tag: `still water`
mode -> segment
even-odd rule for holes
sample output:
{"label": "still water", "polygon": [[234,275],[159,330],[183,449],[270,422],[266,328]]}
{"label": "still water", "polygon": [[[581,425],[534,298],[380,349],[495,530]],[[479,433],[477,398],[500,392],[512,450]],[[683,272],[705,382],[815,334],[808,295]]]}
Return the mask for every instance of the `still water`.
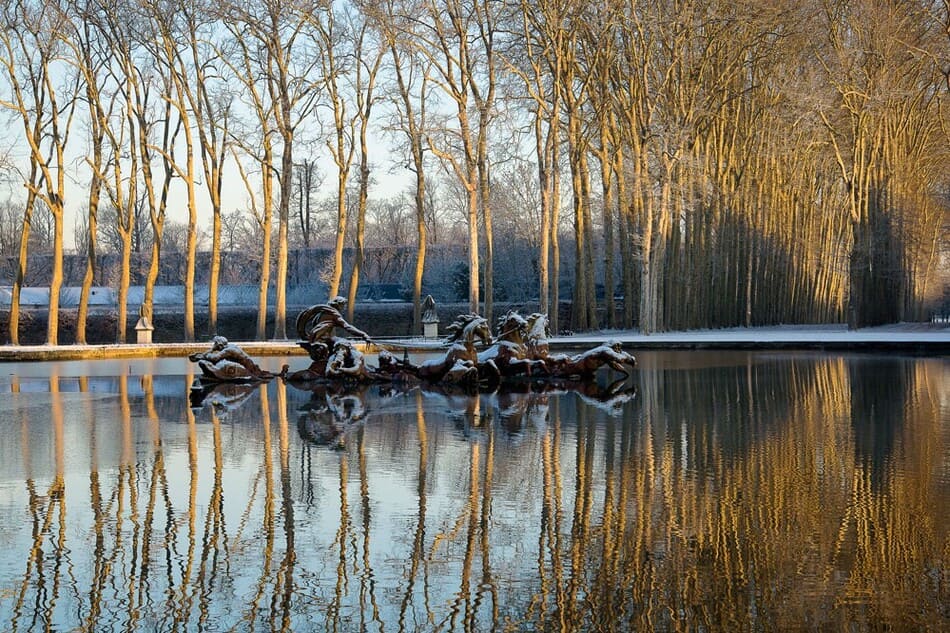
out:
{"label": "still water", "polygon": [[950,626],[950,513],[950,361],[946,358],[824,354],[683,352],[639,354],[640,369],[621,385],[470,396],[415,389],[303,390],[282,383],[210,394],[199,409],[188,406],[192,367],[181,359],[0,365],[0,631],[402,631],[947,630]]}

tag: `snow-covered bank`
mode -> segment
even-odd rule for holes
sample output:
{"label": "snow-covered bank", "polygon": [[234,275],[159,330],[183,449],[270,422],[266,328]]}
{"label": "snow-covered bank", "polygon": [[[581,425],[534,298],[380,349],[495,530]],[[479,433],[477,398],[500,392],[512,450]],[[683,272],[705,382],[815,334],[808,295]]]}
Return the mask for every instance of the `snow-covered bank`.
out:
{"label": "snow-covered bank", "polygon": [[845,325],[796,325],[653,333],[648,335],[635,331],[605,331],[552,338],[552,344],[583,346],[607,339],[621,340],[625,347],[655,349],[834,349],[838,350],[857,349],[879,349],[883,350],[904,349],[926,353],[943,354],[950,352],[950,327],[927,324],[907,323],[855,330],[849,330]]}
{"label": "snow-covered bank", "polygon": [[[551,341],[552,349],[586,348],[611,339],[620,340],[627,349],[747,349],[903,351],[929,355],[950,355],[950,327],[910,323],[854,330],[838,325],[781,326],[654,333],[646,336],[638,331],[611,330],[553,337]],[[193,352],[207,349],[208,342],[186,344],[62,345],[0,346],[0,362],[13,362],[110,358],[148,358],[185,356]],[[253,356],[303,355],[303,350],[293,341],[234,342]]]}

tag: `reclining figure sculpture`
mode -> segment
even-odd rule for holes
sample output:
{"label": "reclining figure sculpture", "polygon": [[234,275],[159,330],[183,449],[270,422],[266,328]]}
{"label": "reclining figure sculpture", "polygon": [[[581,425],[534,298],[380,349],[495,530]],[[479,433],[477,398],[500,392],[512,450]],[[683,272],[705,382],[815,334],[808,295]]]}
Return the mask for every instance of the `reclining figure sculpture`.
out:
{"label": "reclining figure sculpture", "polygon": [[196,362],[202,373],[201,379],[208,382],[260,382],[269,380],[280,375],[260,368],[254,360],[239,347],[229,342],[225,336],[214,336],[211,342],[211,350],[204,352],[199,352],[189,355],[189,360]]}

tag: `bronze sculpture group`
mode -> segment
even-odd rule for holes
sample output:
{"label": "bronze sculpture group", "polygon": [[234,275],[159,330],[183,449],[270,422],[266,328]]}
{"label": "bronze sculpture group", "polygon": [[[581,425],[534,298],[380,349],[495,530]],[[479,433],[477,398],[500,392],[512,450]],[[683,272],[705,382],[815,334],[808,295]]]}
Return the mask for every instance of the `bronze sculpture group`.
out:
{"label": "bronze sculpture group", "polygon": [[[201,381],[207,383],[263,382],[276,377],[295,383],[344,381],[349,382],[414,382],[472,388],[496,386],[508,382],[527,379],[542,381],[588,381],[598,369],[605,366],[626,376],[636,364],[635,357],[624,351],[618,341],[608,341],[582,353],[571,355],[550,353],[548,342],[550,334],[546,315],[535,313],[525,317],[511,311],[500,319],[496,335],[485,318],[476,314],[463,314],[447,327],[442,356],[413,364],[405,351],[400,359],[387,349],[396,345],[377,341],[365,332],[348,323],[341,314],[346,299],[337,297],[324,304],[314,305],[301,312],[296,321],[297,343],[308,352],[311,362],[307,368],[291,372],[286,366],[277,374],[262,369],[241,349],[220,336],[213,337],[211,350],[189,356],[201,369]],[[336,336],[339,329],[378,349],[378,366],[371,366],[353,339]]]}
{"label": "bronze sculpture group", "polygon": [[[309,353],[310,365],[292,372],[286,364],[277,374],[263,369],[242,349],[220,336],[213,337],[210,350],[190,355],[201,371],[190,392],[191,406],[196,409],[209,405],[221,416],[241,406],[259,385],[277,377],[311,394],[309,403],[299,411],[298,432],[306,442],[339,450],[346,447],[346,437],[361,425],[366,416],[362,394],[374,383],[382,393],[401,394],[417,389],[427,396],[445,398],[447,406],[477,427],[480,397],[496,398],[504,427],[516,431],[531,411],[544,410],[549,395],[569,390],[590,403],[613,410],[629,400],[637,391],[624,383],[637,360],[613,340],[578,354],[551,354],[548,342],[550,335],[546,314],[535,313],[525,317],[510,311],[499,320],[495,334],[485,318],[476,314],[461,314],[446,329],[446,337],[432,358],[413,364],[405,348],[400,358],[390,350],[399,344],[379,341],[347,322],[342,315],[346,300],[339,297],[303,310],[295,321],[299,345]],[[623,375],[605,387],[592,378],[604,366]],[[376,351],[377,365],[368,364],[359,342]],[[339,330],[356,339],[336,336]]]}

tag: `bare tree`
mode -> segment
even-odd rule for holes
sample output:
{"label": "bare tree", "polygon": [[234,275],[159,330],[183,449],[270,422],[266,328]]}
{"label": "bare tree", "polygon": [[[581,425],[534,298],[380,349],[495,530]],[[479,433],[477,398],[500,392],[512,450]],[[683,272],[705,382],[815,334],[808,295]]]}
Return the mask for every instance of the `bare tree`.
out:
{"label": "bare tree", "polygon": [[[182,23],[181,28],[169,32],[174,35],[181,31],[187,52],[177,50],[177,69],[189,77],[190,81],[182,82],[183,93],[193,117],[198,136],[204,182],[211,205],[212,218],[211,237],[211,252],[209,276],[208,320],[209,334],[216,334],[217,328],[218,289],[221,262],[222,198],[223,175],[230,141],[229,128],[231,117],[231,96],[226,89],[227,78],[223,74],[224,65],[220,58],[221,47],[212,44],[217,27],[213,14],[201,5],[180,1],[173,11]],[[159,19],[166,13],[155,15]]]}
{"label": "bare tree", "polygon": [[[274,140],[276,135],[273,113],[274,103],[270,100],[264,87],[258,85],[254,68],[256,54],[251,42],[240,37],[240,28],[236,31],[230,26],[233,39],[240,53],[235,62],[227,62],[234,76],[241,78],[245,91],[245,103],[252,113],[253,124],[246,126],[257,133],[241,129],[233,131],[231,149],[236,166],[247,193],[252,215],[259,231],[259,242],[261,269],[258,291],[258,310],[256,334],[258,340],[265,340],[268,308],[268,296],[272,267],[272,238],[274,187],[276,173]],[[261,178],[260,196],[250,180],[251,175],[244,166],[243,157],[250,159]]]}
{"label": "bare tree", "polygon": [[[493,9],[479,2],[454,0],[448,3],[422,2],[423,19],[416,19],[412,39],[419,52],[427,56],[434,76],[429,79],[441,89],[454,108],[453,125],[446,119],[439,130],[431,129],[427,135],[428,149],[443,161],[447,169],[457,177],[467,193],[469,289],[469,309],[478,313],[480,304],[480,286],[479,219],[487,220],[486,230],[490,234],[490,211],[486,214],[486,205],[490,197],[482,195],[488,181],[487,142],[489,115],[494,96]],[[492,298],[486,297],[486,313],[490,313]],[[474,123],[470,109],[473,104],[477,112]]]}
{"label": "bare tree", "polygon": [[316,160],[310,158],[306,158],[295,165],[295,179],[297,186],[296,190],[297,210],[297,226],[303,247],[308,249],[312,247],[314,226],[313,217],[313,199],[322,182],[322,178]]}
{"label": "bare tree", "polygon": [[375,92],[377,77],[387,50],[382,40],[371,41],[373,33],[370,27],[369,17],[361,12],[354,11],[349,14],[350,31],[354,38],[353,50],[356,63],[354,70],[353,87],[356,99],[355,125],[358,131],[359,155],[359,178],[357,200],[356,250],[348,287],[348,319],[353,320],[360,275],[364,260],[365,230],[370,180],[370,169],[368,139],[372,111],[377,99]]}
{"label": "bare tree", "polygon": [[286,284],[287,278],[289,213],[293,184],[294,144],[299,126],[312,112],[319,94],[319,79],[314,79],[321,58],[312,31],[314,17],[329,9],[319,0],[291,3],[285,3],[278,0],[266,0],[259,4],[228,3],[222,7],[225,22],[246,58],[251,71],[242,81],[255,83],[260,78],[262,90],[273,107],[266,110],[274,120],[273,128],[281,140],[281,156],[279,165],[269,164],[265,169],[276,169],[280,185],[275,320],[274,339],[286,339]]}
{"label": "bare tree", "polygon": [[81,287],[76,327],[76,344],[85,344],[88,314],[88,304],[96,272],[98,213],[103,184],[105,131],[116,100],[103,89],[112,55],[110,46],[91,14],[97,10],[92,0],[82,0],[73,2],[70,12],[73,17],[71,37],[67,40],[72,47],[77,67],[82,74],[88,115],[90,152],[86,159],[90,167],[90,173],[85,230],[81,245],[86,255],[86,268]]}
{"label": "bare tree", "polygon": [[[9,99],[0,100],[0,106],[14,112],[22,125],[23,137],[29,148],[30,176],[23,181],[29,192],[28,203],[31,209],[34,199],[39,199],[49,207],[54,223],[52,268],[49,286],[50,292],[46,342],[51,345],[58,344],[59,296],[63,278],[63,221],[66,187],[67,158],[66,150],[79,90],[79,76],[66,58],[63,41],[68,29],[65,23],[66,16],[55,7],[46,3],[18,0],[6,4],[2,11],[2,34],[0,38],[0,60],[11,94]],[[19,339],[13,335],[18,324],[11,313],[11,342]],[[16,292],[15,303],[20,299]]]}
{"label": "bare tree", "polygon": [[378,29],[384,38],[391,58],[392,68],[396,81],[396,95],[393,99],[395,126],[406,138],[409,157],[405,166],[414,174],[413,199],[415,211],[416,243],[415,264],[413,276],[413,332],[421,333],[422,284],[426,267],[426,258],[430,232],[427,220],[427,187],[425,157],[425,135],[427,127],[426,119],[430,66],[423,55],[418,54],[411,44],[411,30],[405,22],[409,19],[398,12],[394,2],[380,2],[381,7],[374,13]]}

